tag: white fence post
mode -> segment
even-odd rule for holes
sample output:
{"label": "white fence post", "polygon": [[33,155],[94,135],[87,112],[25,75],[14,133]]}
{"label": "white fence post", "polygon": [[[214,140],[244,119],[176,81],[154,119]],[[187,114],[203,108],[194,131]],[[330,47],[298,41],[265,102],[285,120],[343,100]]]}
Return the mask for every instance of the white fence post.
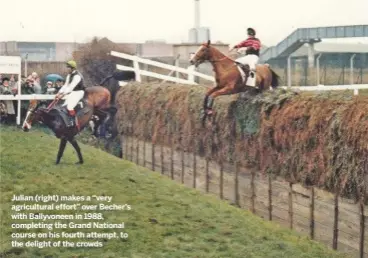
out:
{"label": "white fence post", "polygon": [[322,55],[322,53],[320,53],[317,58],[316,61],[317,65],[316,69],[317,85],[320,85],[320,58]]}
{"label": "white fence post", "polygon": [[137,59],[134,59],[133,61],[134,71],[136,75],[136,81],[141,82],[141,76],[139,64]]}
{"label": "white fence post", "polygon": [[[194,78],[194,74],[190,73],[192,74],[188,74],[188,81],[192,82],[193,84],[195,83]],[[187,68],[189,72],[190,71],[195,71],[195,67],[196,66],[192,65]]]}
{"label": "white fence post", "polygon": [[[19,66],[18,83],[18,90],[17,95],[21,96],[21,84],[22,80],[21,71],[21,58],[19,58]],[[17,124],[20,125],[21,115],[21,100],[18,100],[17,115]]]}
{"label": "white fence post", "polygon": [[287,76],[288,86],[290,89],[291,85],[291,55],[289,55],[287,59]]}
{"label": "white fence post", "polygon": [[[180,54],[176,57],[175,62],[175,64],[173,64],[177,67],[180,67],[180,63],[179,58],[180,60]],[[179,73],[178,71],[175,71],[175,76],[176,78],[180,78]]]}
{"label": "white fence post", "polygon": [[[357,54],[353,54],[350,59],[350,84],[353,85],[354,83],[354,59],[356,55]],[[359,94],[359,90],[358,89],[354,89],[354,95],[358,95]]]}

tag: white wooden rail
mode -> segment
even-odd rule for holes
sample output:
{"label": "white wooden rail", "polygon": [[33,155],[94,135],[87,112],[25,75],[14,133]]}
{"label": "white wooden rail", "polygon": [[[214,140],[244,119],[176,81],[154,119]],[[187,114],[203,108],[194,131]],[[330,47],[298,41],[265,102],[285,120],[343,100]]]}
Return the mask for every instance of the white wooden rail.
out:
{"label": "white wooden rail", "polygon": [[[114,51],[111,51],[111,55],[125,59],[132,60],[133,62],[133,67],[126,66],[122,65],[117,65],[117,69],[124,70],[135,71],[136,75],[136,81],[141,82],[141,75],[146,76],[152,77],[160,79],[167,81],[172,81],[178,83],[193,85],[197,84],[194,80],[194,75],[207,80],[215,82],[215,78],[211,76],[194,71],[194,66],[187,67],[187,69],[154,61],[136,56],[131,55]],[[358,89],[368,89],[368,84],[353,84],[351,85],[334,85],[302,86],[296,86],[292,87],[286,86],[280,86],[285,89],[289,89],[297,91],[323,91],[346,90],[354,90],[354,95],[358,95]],[[156,73],[139,69],[139,63],[142,63],[162,68],[181,73],[188,74],[188,79],[183,79],[166,75]]]}
{"label": "white wooden rail", "polygon": [[[125,59],[132,60],[134,67],[125,66],[121,65],[117,65],[117,69],[122,70],[128,70],[136,72],[136,81],[141,82],[141,75],[148,76],[164,80],[171,81],[179,83],[194,85],[198,84],[194,80],[194,76],[197,76],[206,80],[210,81],[215,82],[215,77],[200,73],[194,70],[194,66],[187,67],[187,69],[151,60],[142,58],[140,57],[118,52],[114,51],[111,51],[111,55]],[[152,72],[139,69],[139,63],[142,63],[173,71],[180,72],[189,75],[187,80],[160,74]]]}

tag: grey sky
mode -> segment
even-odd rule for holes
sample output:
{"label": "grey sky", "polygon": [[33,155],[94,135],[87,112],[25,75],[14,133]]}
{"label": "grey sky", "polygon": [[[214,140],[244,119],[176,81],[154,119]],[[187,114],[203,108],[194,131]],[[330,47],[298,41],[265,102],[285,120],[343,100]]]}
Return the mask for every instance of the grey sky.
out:
{"label": "grey sky", "polygon": [[[188,39],[188,31],[194,24],[194,0],[9,0],[2,0],[6,3],[2,5],[0,41],[73,41],[84,42],[94,36],[105,36],[116,42],[141,42],[154,39],[163,39],[172,43],[179,43]],[[211,37],[213,41],[219,40],[229,43],[235,43],[245,38],[247,26],[252,26],[257,30],[257,34],[265,45],[270,45],[276,44],[297,28],[304,27],[368,24],[368,0],[351,0],[347,1],[335,0],[265,0],[257,1],[235,0],[201,0],[201,25],[211,27]]]}

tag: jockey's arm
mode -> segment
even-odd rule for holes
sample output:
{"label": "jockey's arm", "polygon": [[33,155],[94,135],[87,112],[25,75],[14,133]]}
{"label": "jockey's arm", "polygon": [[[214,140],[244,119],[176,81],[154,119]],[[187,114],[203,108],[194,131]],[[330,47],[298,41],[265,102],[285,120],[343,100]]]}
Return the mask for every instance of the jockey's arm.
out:
{"label": "jockey's arm", "polygon": [[252,46],[252,42],[248,39],[246,40],[245,40],[234,46],[234,48],[239,48],[248,47]]}
{"label": "jockey's arm", "polygon": [[59,94],[60,93],[64,95],[68,94],[73,91],[73,90],[78,84],[82,79],[80,75],[76,74],[73,78],[72,82],[70,84],[66,84],[59,90]]}

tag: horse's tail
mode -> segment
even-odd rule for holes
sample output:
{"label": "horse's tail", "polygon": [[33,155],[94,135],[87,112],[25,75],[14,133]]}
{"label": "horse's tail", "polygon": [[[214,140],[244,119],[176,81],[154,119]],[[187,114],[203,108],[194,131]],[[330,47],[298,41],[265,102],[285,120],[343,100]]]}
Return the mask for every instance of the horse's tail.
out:
{"label": "horse's tail", "polygon": [[273,88],[277,88],[279,85],[280,87],[279,83],[279,79],[280,79],[279,75],[274,72],[271,68],[269,68],[271,72],[272,76],[271,85]]}
{"label": "horse's tail", "polygon": [[111,75],[107,77],[102,80],[99,85],[104,86],[105,83],[112,78],[113,78],[113,75]]}
{"label": "horse's tail", "polygon": [[112,76],[113,76],[115,80],[122,81],[130,81],[134,80],[135,82],[136,74],[134,71],[115,71]]}

